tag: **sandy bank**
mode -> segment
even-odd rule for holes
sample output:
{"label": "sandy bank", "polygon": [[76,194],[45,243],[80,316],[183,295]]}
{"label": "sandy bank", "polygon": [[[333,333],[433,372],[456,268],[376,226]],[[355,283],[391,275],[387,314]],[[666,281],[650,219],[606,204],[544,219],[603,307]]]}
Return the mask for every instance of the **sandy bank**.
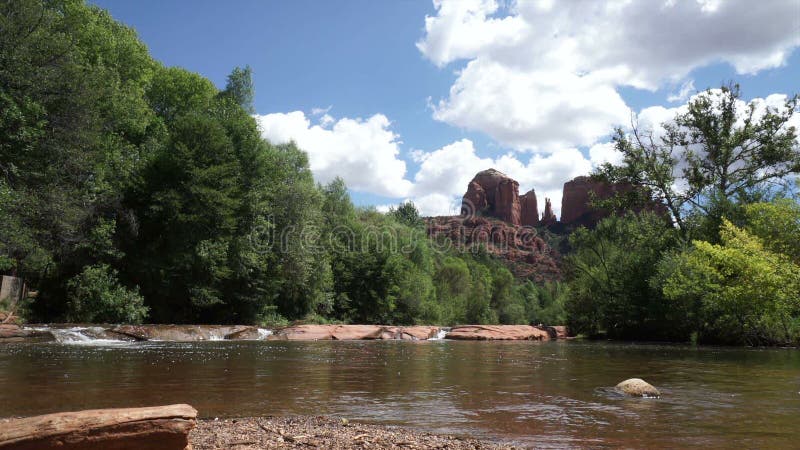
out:
{"label": "sandy bank", "polygon": [[474,439],[454,436],[430,434],[406,428],[348,422],[343,424],[342,419],[323,417],[295,416],[283,417],[244,418],[219,420],[199,420],[196,428],[190,432],[190,441],[194,450],[208,450],[225,449],[240,450],[300,448],[305,449],[357,449],[361,448],[384,449],[509,449],[520,448]]}

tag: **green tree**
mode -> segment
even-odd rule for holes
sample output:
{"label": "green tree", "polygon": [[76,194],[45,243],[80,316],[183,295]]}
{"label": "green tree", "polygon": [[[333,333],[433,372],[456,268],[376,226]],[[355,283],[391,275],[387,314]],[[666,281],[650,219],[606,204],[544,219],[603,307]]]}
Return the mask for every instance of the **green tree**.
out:
{"label": "green tree", "polygon": [[118,279],[117,272],[105,264],[86,266],[83,271],[68,283],[68,307],[67,320],[74,322],[132,323],[141,323],[147,315],[148,309],[143,303],[143,299],[136,289],[130,290],[121,285]]}
{"label": "green tree", "polygon": [[681,339],[689,334],[682,329],[682,312],[674,309],[664,300],[659,288],[652,285],[650,280],[663,256],[678,244],[676,232],[663,218],[651,213],[643,213],[638,215],[630,214],[623,217],[610,217],[601,221],[594,230],[578,229],[570,237],[570,244],[575,251],[566,258],[570,274],[569,288],[570,296],[566,304],[571,329],[575,332],[593,335],[602,332],[613,338]]}
{"label": "green tree", "polygon": [[389,213],[392,216],[399,222],[411,227],[422,227],[424,223],[416,207],[412,201],[400,203],[397,208],[391,207]]}
{"label": "green tree", "polygon": [[750,345],[770,344],[800,343],[800,266],[792,262],[788,256],[767,250],[760,239],[724,219],[721,231],[721,244],[713,244],[703,241],[694,241],[692,249],[684,253],[667,278],[663,288],[666,297],[676,302],[685,303],[693,302],[700,305],[705,322],[701,340]]}
{"label": "green tree", "polygon": [[761,239],[765,246],[773,252],[785,254],[792,259],[794,263],[800,264],[800,205],[795,199],[785,198],[768,203],[757,203],[745,206],[747,230]]}
{"label": "green tree", "polygon": [[789,119],[798,109],[798,97],[791,97],[782,108],[764,106],[754,102],[744,103],[738,85],[731,85],[701,93],[691,100],[686,111],[677,115],[673,121],[663,124],[665,132],[659,138],[652,131],[634,126],[630,134],[618,129],[614,138],[615,148],[623,154],[622,165],[605,164],[596,175],[611,181],[629,183],[647,188],[628,192],[627,205],[655,200],[666,205],[675,223],[685,233],[689,232],[688,216],[694,216],[701,226],[716,232],[723,216],[730,217],[732,208],[774,184],[785,182],[787,175],[800,171],[800,149],[795,128],[789,125]]}
{"label": "green tree", "polygon": [[228,97],[248,113],[252,114],[255,113],[254,103],[255,91],[252,79],[252,70],[249,65],[242,68],[236,67],[228,77],[226,87],[221,95]]}

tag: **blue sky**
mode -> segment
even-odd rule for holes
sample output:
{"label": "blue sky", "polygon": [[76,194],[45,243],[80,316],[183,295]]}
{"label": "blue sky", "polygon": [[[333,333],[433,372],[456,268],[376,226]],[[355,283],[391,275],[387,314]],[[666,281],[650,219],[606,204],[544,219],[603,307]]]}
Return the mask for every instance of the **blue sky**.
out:
{"label": "blue sky", "polygon": [[474,172],[494,165],[520,181],[520,191],[536,188],[539,197],[552,196],[558,213],[562,183],[613,156],[604,144],[614,125],[625,125],[632,111],[648,121],[666,117],[697,91],[734,79],[741,84],[745,99],[800,92],[800,1],[694,1],[640,2],[618,7],[591,3],[506,2],[500,5],[490,0],[457,0],[453,2],[348,0],[338,1],[140,1],[102,0],[94,2],[137,31],[155,58],[170,66],[180,66],[206,76],[222,88],[233,66],[251,65],[256,89],[255,106],[267,138],[274,141],[294,139],[308,150],[315,175],[323,183],[336,174],[345,177],[356,203],[383,206],[411,198],[429,215],[449,212]]}

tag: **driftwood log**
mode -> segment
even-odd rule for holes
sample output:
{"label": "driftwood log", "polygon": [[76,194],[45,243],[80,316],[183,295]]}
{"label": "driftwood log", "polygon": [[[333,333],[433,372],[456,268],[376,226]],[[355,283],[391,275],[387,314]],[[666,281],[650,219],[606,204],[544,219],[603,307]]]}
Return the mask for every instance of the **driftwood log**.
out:
{"label": "driftwood log", "polygon": [[185,404],[154,407],[90,410],[50,414],[25,418],[0,421],[0,450],[47,450],[51,449],[66,450],[132,450],[137,449],[160,450],[191,450],[188,440],[189,431],[196,425],[197,410]]}

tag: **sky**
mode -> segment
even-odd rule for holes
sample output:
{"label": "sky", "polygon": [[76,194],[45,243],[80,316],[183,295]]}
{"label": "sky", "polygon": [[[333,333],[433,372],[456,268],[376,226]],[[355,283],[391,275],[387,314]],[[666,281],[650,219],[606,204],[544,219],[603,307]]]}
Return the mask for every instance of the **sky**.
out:
{"label": "sky", "polygon": [[619,160],[608,139],[616,126],[629,127],[633,119],[655,128],[678,112],[694,94],[733,81],[740,84],[744,100],[779,106],[786,97],[800,92],[800,0],[633,0],[598,2],[591,0],[554,1],[492,0],[325,0],[261,1],[93,0],[119,20],[136,30],[155,58],[169,66],[179,66],[206,76],[222,89],[233,67],[249,65],[254,73],[256,119],[264,137],[277,144],[293,140],[307,152],[316,181],[326,184],[338,175],[346,181],[355,204],[383,209],[411,199],[425,215],[456,215],[468,183],[477,171],[495,167],[520,182],[520,194],[535,188],[541,206],[548,196],[559,215],[563,183],[606,162]]}

